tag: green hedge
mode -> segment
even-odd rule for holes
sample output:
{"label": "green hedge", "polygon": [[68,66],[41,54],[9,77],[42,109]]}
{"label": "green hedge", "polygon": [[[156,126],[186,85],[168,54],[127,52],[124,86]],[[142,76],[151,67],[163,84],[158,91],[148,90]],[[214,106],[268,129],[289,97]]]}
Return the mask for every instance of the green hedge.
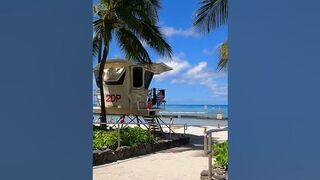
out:
{"label": "green hedge", "polygon": [[[136,127],[132,128],[129,127],[120,129],[120,142],[121,146],[134,146],[142,144],[151,143],[155,142],[155,138],[149,131]],[[100,150],[108,148],[112,149],[116,149],[118,144],[118,133],[117,129],[107,130],[104,128],[94,127],[93,130],[93,150],[97,150],[98,149]]]}
{"label": "green hedge", "polygon": [[215,164],[219,166],[227,169],[228,167],[228,141],[226,141],[222,143],[217,143],[212,145],[213,153],[214,151],[214,156],[216,157]]}

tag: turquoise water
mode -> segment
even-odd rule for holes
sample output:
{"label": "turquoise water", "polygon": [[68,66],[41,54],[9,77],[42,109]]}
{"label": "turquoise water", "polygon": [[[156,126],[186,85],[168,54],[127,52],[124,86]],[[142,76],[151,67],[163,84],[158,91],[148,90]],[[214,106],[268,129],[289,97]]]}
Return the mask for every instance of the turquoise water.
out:
{"label": "turquoise water", "polygon": [[[227,126],[229,121],[225,120],[205,119],[204,119],[192,117],[193,118],[181,118],[179,115],[195,115],[198,117],[215,117],[218,112],[222,113],[224,118],[229,116],[228,115],[228,106],[226,105],[167,105],[161,109],[160,114],[165,115],[178,115],[178,116],[178,118],[173,118],[174,122],[174,124],[186,124],[190,125],[207,126],[217,126],[219,122],[220,126]],[[107,116],[107,121],[111,120],[114,124],[119,118],[118,116]],[[167,117],[163,117],[161,118],[165,123],[169,123],[169,118]],[[94,116],[94,121],[98,121],[98,116]],[[130,119],[126,118],[126,122],[130,122]]]}
{"label": "turquoise water", "polygon": [[205,117],[209,116],[216,117],[216,115],[218,112],[222,113],[223,117],[227,118],[228,116],[228,106],[226,105],[165,105],[165,107],[161,107],[164,109],[161,109],[160,113],[162,114],[171,115],[188,115],[207,116]]}

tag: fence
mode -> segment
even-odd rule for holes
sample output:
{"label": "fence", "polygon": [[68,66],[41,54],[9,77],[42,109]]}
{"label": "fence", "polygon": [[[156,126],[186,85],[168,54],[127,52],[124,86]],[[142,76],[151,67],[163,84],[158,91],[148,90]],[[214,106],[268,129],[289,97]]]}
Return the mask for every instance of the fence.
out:
{"label": "fence", "polygon": [[227,131],[228,129],[228,127],[224,127],[226,128],[212,129],[206,132],[206,134],[204,136],[204,151],[205,153],[208,157],[208,175],[209,179],[212,179],[212,158],[213,154],[212,145],[212,133],[224,131]]}

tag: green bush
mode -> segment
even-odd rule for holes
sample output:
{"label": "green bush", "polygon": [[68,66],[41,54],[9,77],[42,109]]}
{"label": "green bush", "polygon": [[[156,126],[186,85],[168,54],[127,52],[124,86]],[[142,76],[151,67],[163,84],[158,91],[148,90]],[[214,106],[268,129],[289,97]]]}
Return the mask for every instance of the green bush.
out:
{"label": "green bush", "polygon": [[[148,131],[137,127],[132,128],[129,127],[120,129],[120,145],[123,146],[135,146],[148,143],[152,143],[155,141],[155,137]],[[116,149],[118,144],[118,133],[117,129],[114,129],[108,130],[101,128],[97,127],[93,127],[93,149],[95,150],[99,149],[100,150],[108,148],[112,149]]]}
{"label": "green bush", "polygon": [[217,143],[212,145],[212,149],[216,158],[215,163],[215,164],[219,166],[227,169],[228,167],[228,142],[226,141],[222,143]]}

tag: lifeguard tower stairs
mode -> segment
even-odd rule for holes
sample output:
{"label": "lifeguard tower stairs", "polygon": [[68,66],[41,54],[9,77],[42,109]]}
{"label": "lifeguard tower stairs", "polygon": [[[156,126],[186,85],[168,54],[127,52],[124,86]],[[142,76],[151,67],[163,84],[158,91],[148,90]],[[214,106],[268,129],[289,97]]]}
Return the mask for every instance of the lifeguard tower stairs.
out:
{"label": "lifeguard tower stairs", "polygon": [[[165,107],[166,100],[165,102],[164,98],[160,98],[160,103],[159,101],[159,97],[157,97],[158,101],[152,101],[155,97],[152,98],[151,99],[150,97],[152,105],[147,108],[143,108],[133,112],[134,113],[130,114],[117,113],[117,111],[113,110],[110,113],[109,108],[106,108],[107,114],[107,116],[112,116],[117,118],[118,119],[114,122],[115,121],[110,121],[110,118],[108,119],[106,124],[110,127],[115,128],[119,125],[121,129],[122,128],[128,127],[130,125],[135,125],[142,128],[146,129],[155,134],[159,134],[160,135],[164,133],[165,133],[165,129],[172,133],[174,133],[174,132],[168,123],[167,123],[162,120],[162,116],[159,113],[159,111],[163,110]],[[94,93],[95,99],[94,105],[95,103],[96,105],[93,110],[94,115],[100,115],[101,110],[100,108],[100,104],[98,96],[99,92]],[[153,89],[149,91],[156,91]],[[162,88],[160,91],[164,92]],[[158,91],[159,93],[159,90],[155,90]]]}

